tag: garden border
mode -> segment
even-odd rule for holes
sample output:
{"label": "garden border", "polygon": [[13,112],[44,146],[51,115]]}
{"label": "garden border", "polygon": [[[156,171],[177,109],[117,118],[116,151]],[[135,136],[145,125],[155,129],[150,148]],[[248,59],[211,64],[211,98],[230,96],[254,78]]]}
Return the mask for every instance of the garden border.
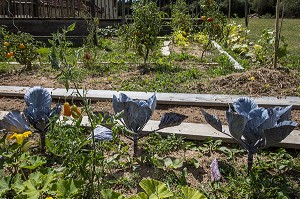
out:
{"label": "garden border", "polygon": [[[178,105],[198,106],[205,107],[228,107],[228,104],[232,104],[233,100],[242,97],[246,97],[246,95],[233,95],[211,94],[201,94],[179,93],[157,93],[157,104]],[[152,96],[154,92],[144,92],[124,91],[102,90],[87,90],[86,97],[93,101],[111,101],[114,94],[118,96],[120,92],[125,93],[133,99],[141,99],[145,100]],[[300,97],[291,97],[293,96],[285,97],[266,97],[268,96],[256,97],[254,96],[252,97],[259,106],[267,107],[274,106],[284,106],[293,105],[293,109],[300,109]],[[23,98],[24,94],[31,87],[5,86],[0,86],[0,97],[18,97]],[[72,88],[66,93],[66,89],[56,88],[46,88],[51,94],[53,99],[66,99],[81,100],[76,94]],[[82,93],[82,89],[78,90]]]}
{"label": "garden border", "polygon": [[[215,140],[221,140],[225,143],[237,143],[235,140],[224,134],[213,129],[210,125],[206,124],[194,123],[186,123],[182,122],[179,126],[170,127],[162,129],[157,132],[164,136],[174,134],[177,136],[192,140],[205,140],[211,138]],[[287,137],[281,142],[272,147],[282,147],[287,148],[300,149],[300,130],[295,130]],[[143,129],[142,133],[146,133],[158,129],[159,121],[150,120]],[[82,120],[81,125],[89,128],[90,124],[87,116],[84,116]],[[9,112],[6,111],[0,111],[0,120]],[[229,133],[228,126],[223,125],[222,129]]]}

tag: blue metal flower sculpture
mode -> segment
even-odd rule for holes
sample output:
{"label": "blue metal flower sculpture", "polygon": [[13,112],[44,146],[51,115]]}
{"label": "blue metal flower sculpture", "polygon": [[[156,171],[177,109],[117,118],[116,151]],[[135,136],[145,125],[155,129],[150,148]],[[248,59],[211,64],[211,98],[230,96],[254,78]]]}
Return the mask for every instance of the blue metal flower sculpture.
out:
{"label": "blue metal flower sculpture", "polygon": [[29,123],[28,122],[22,113],[16,110],[14,110],[5,115],[3,119],[1,120],[0,125],[0,129],[2,129],[8,132],[21,133],[23,133],[27,131],[30,131]]}
{"label": "blue metal flower sculpture", "polygon": [[27,107],[24,111],[24,113],[28,119],[31,124],[38,130],[44,132],[46,131],[49,123],[49,118],[50,118],[55,115],[59,115],[61,110],[61,107],[58,103],[51,111],[51,104],[52,100],[51,95],[45,88],[36,86],[38,87],[33,87],[31,88],[25,93],[24,98]]}
{"label": "blue metal flower sculpture", "polygon": [[61,107],[58,103],[51,111],[51,104],[52,100],[51,95],[46,89],[42,87],[37,86],[31,88],[25,93],[24,98],[27,107],[24,111],[25,116],[27,117],[29,121],[33,126],[33,127],[39,131],[41,142],[42,151],[44,152],[45,150],[45,138],[46,130],[47,132],[49,126],[50,118],[56,115],[59,115],[61,111]]}
{"label": "blue metal flower sculpture", "polygon": [[[97,125],[95,129],[93,131],[95,140],[98,141],[102,142],[103,141],[108,141],[112,140],[113,136],[112,130],[106,127],[99,125]],[[92,139],[92,133],[88,138],[88,139]]]}
{"label": "blue metal flower sculpture", "polygon": [[226,117],[228,122],[230,135],[223,131],[222,130],[222,125],[219,119],[215,116],[209,114],[202,109],[201,110],[207,122],[213,127],[217,130],[226,134],[233,138],[242,146],[248,151],[248,173],[251,169],[253,164],[253,154],[254,154],[261,149],[265,148],[280,142],[286,138],[293,130],[298,124],[294,121],[290,121],[291,113],[292,106],[282,107],[267,108],[267,109],[260,107],[251,99],[247,97],[243,97],[233,101],[234,113],[229,106],[229,111],[226,111]]}
{"label": "blue metal flower sculpture", "polygon": [[114,94],[113,97],[113,108],[115,113],[120,113],[118,112],[124,111],[123,118],[122,116],[123,121],[128,129],[138,134],[143,129],[146,124],[150,119],[155,109],[156,105],[156,96],[155,92],[154,95],[147,100],[146,101],[142,100],[133,100],[126,95],[127,94],[120,93],[119,98],[119,100]]}
{"label": "blue metal flower sculpture", "polygon": [[113,97],[113,108],[115,113],[124,112],[122,116],[122,121],[128,129],[134,133],[133,139],[134,143],[134,153],[136,154],[138,147],[138,140],[142,130],[146,124],[150,119],[155,109],[156,105],[156,93],[151,97],[147,100],[133,100],[126,95],[127,94],[120,93],[119,98],[119,100],[114,94]]}

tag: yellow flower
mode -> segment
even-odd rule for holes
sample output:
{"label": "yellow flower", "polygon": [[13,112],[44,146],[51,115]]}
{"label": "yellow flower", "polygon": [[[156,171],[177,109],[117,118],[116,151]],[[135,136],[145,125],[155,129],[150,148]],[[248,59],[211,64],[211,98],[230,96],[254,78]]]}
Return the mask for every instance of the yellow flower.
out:
{"label": "yellow flower", "polygon": [[254,81],[256,79],[254,78],[256,77],[252,76],[247,80]]}
{"label": "yellow flower", "polygon": [[53,197],[49,196],[44,199],[53,199]]}
{"label": "yellow flower", "polygon": [[14,133],[13,135],[8,135],[6,139],[16,139],[17,144],[20,145],[22,144],[25,138],[29,138],[27,137],[33,133],[31,131],[27,131],[21,134]]}

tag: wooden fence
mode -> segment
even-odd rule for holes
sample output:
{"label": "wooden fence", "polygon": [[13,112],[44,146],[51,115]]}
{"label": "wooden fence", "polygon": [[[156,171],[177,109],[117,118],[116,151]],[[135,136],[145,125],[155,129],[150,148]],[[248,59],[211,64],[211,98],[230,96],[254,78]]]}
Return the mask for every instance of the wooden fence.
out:
{"label": "wooden fence", "polygon": [[[136,0],[0,0],[0,18],[9,18],[28,19],[32,18],[39,19],[44,19],[42,18],[51,19],[66,18],[68,19],[85,18],[93,16],[102,19],[120,19],[125,17],[130,18],[132,13],[131,6]],[[171,10],[176,0],[156,0],[160,10],[164,12],[166,18],[171,18]],[[194,17],[199,17],[201,12],[199,0],[186,0],[190,13]]]}
{"label": "wooden fence", "polygon": [[27,19],[32,18],[68,18],[78,18],[97,17],[100,19],[118,19],[120,16],[118,11],[119,5],[118,0],[0,0],[0,18],[23,18]]}

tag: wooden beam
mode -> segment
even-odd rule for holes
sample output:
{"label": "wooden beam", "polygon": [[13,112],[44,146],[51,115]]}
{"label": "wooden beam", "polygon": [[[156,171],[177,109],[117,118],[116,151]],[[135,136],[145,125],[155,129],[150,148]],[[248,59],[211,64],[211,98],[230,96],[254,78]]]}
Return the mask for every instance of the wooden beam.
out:
{"label": "wooden beam", "polygon": [[[169,127],[158,131],[157,132],[165,136],[172,134],[192,140],[204,140],[210,138],[217,140],[221,140],[225,143],[236,143],[236,141],[228,136],[215,130],[211,126],[207,124],[189,123],[182,123],[181,125],[173,127]],[[291,134],[280,143],[274,146],[279,147],[289,148],[300,149],[300,130],[294,130]],[[151,132],[158,129],[159,121],[150,120],[144,128],[143,133]],[[90,127],[90,125],[87,116],[84,116],[81,125],[85,127]],[[9,112],[0,111],[0,120]],[[228,127],[223,125],[223,130],[229,133]]]}
{"label": "wooden beam", "polygon": [[[206,94],[173,93],[157,93],[157,104],[180,105],[188,105],[206,107],[226,107],[234,101],[232,100],[245,96],[235,95]],[[118,96],[121,91],[126,94],[133,99],[147,99],[153,95],[153,92],[144,92],[124,91],[102,90],[87,90],[86,96],[93,101],[106,101],[112,99],[113,94]],[[287,97],[283,98],[273,97],[252,97],[259,106],[267,107],[274,106],[284,106],[293,105],[293,109],[300,109],[300,97]],[[5,97],[18,97],[22,98],[29,87],[4,86],[0,86],[0,96]],[[81,100],[74,93],[74,89],[70,89],[67,93],[65,89],[55,88],[46,88],[52,95],[52,99],[62,99],[66,98],[76,100]],[[80,90],[81,94],[84,91]]]}

